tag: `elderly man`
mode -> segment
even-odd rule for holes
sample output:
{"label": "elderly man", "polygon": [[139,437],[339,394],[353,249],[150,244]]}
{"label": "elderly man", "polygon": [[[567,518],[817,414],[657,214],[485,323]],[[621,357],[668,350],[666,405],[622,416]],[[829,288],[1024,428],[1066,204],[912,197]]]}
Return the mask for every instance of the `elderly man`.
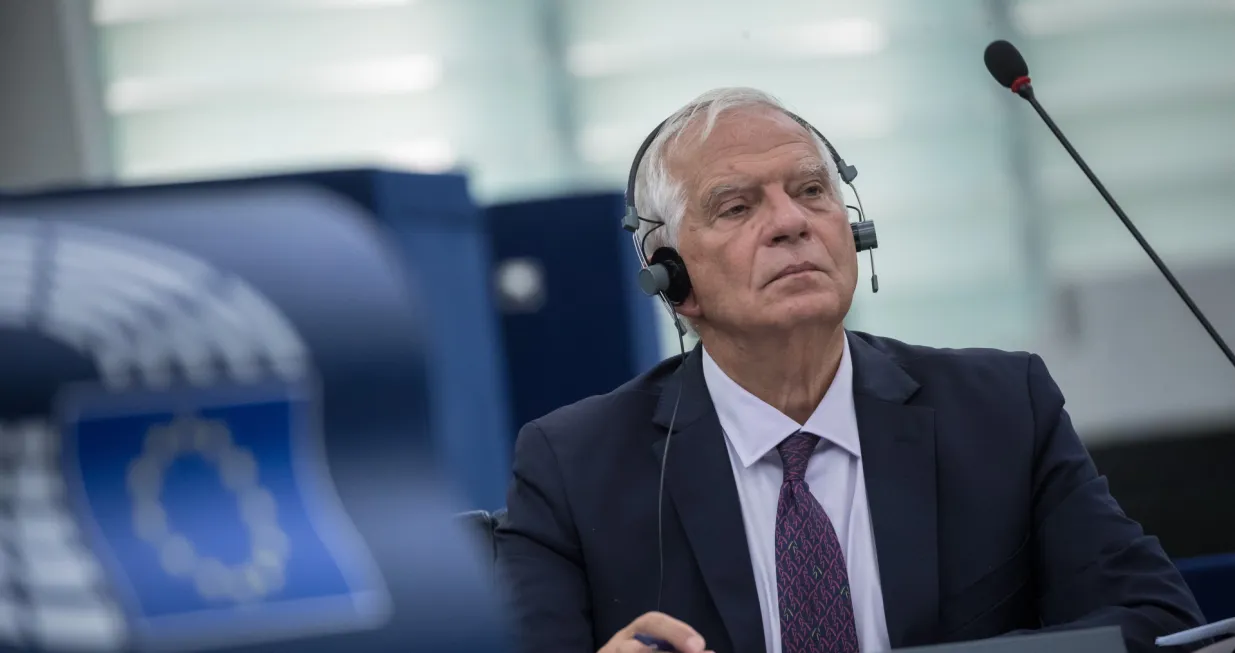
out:
{"label": "elderly man", "polygon": [[667,120],[636,167],[635,199],[648,256],[664,247],[676,248],[690,280],[673,307],[697,332],[701,344],[603,396],[591,397],[527,424],[518,436],[506,523],[498,531],[499,559],[526,650],[539,652],[652,651],[637,635],[659,637],[683,652],[800,653],[823,651],[872,651],[1057,628],[1119,625],[1131,651],[1153,651],[1156,636],[1202,624],[1196,603],[1158,543],[1121,511],[1072,428],[1060,391],[1037,355],[986,350],[941,350],[845,330],[844,322],[858,279],[857,255],[834,159],[812,130],[760,91],[723,88],[698,97]]}

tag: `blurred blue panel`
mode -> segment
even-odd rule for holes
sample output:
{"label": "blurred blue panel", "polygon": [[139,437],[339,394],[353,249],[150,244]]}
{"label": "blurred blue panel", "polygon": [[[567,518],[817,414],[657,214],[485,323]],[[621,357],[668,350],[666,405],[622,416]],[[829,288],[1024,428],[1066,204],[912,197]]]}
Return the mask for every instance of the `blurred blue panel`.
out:
{"label": "blurred blue panel", "polygon": [[1198,602],[1207,621],[1211,623],[1235,617],[1235,553],[1176,560],[1176,564]]}
{"label": "blurred blue panel", "polygon": [[431,315],[408,288],[414,278],[364,206],[303,177],[161,187],[101,190],[4,200],[0,205],[0,463],[6,481],[0,489],[0,650],[151,651],[383,651],[404,648],[462,652],[503,649],[504,629],[477,550],[455,526],[451,516],[468,503],[449,497],[437,459],[440,439],[432,430],[434,370],[425,355],[435,347]]}
{"label": "blurred blue panel", "polygon": [[499,326],[492,302],[489,268],[490,255],[483,214],[470,199],[466,178],[460,175],[432,175],[360,170],[317,173],[303,176],[304,181],[319,183],[349,197],[371,211],[378,220],[392,230],[398,250],[412,274],[427,311],[425,318],[429,332],[428,360],[433,407],[432,426],[452,476],[465,491],[472,508],[495,509],[504,504],[509,471],[510,409]]}
{"label": "blurred blue panel", "polygon": [[[349,201],[380,226],[384,244],[408,274],[408,282],[425,311],[421,318],[427,333],[426,361],[429,373],[430,429],[452,479],[467,495],[469,508],[495,509],[503,505],[509,473],[511,417],[499,323],[491,301],[490,255],[483,214],[470,199],[465,176],[457,175],[430,175],[359,169],[148,187],[77,191],[58,194],[62,197],[90,197],[102,193],[130,197],[167,194],[189,189],[232,190],[263,188],[291,183],[327,191]],[[350,267],[335,260],[327,240],[314,249],[303,239],[295,222],[277,227],[252,224],[246,241],[209,243],[222,249],[240,248],[260,262],[261,251],[280,246],[290,256],[305,257],[319,276],[347,284],[363,294],[363,285]],[[155,226],[164,238],[187,242],[215,238],[171,219]],[[301,279],[295,290],[311,302],[315,287],[310,279]],[[333,322],[349,322],[354,319],[346,309],[323,319]]]}
{"label": "blurred blue panel", "polygon": [[629,235],[619,224],[624,206],[622,194],[607,193],[494,205],[487,209],[497,285],[497,301],[502,320],[516,424],[520,425],[581,398],[610,391],[661,360],[654,303],[637,288],[636,276],[639,266]]}

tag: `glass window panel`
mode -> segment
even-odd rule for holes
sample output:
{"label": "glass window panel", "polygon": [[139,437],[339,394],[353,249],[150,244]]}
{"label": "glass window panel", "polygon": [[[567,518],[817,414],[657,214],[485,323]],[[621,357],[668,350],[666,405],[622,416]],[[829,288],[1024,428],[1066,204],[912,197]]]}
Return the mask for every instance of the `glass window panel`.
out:
{"label": "glass window panel", "polygon": [[[1235,223],[1228,218],[1235,195],[1230,183],[1235,167],[1235,52],[1235,4],[1205,0],[1180,0],[1168,3],[1139,0],[1064,2],[1057,0],[1019,0],[1013,12],[1026,35],[1020,47],[1031,65],[1037,96],[1158,253],[1175,269],[1201,265],[1235,256]],[[1054,272],[1061,278],[1150,270],[1152,264],[1052,135],[1033,117],[1025,123],[1038,172]]]}
{"label": "glass window panel", "polygon": [[555,123],[551,71],[535,0],[423,0],[419,2],[162,2],[112,0],[99,3],[109,106],[113,116],[118,168],[123,179],[176,178],[338,165],[376,165],[434,170],[450,167],[469,169],[477,196],[487,199],[558,189],[567,170],[561,154],[566,138]]}
{"label": "glass window panel", "polygon": [[[223,175],[309,167],[376,164],[423,169],[465,168],[481,201],[586,188],[622,189],[633,152],[650,128],[684,102],[712,86],[747,85],[770,91],[821,129],[862,173],[857,181],[868,216],[880,225],[880,294],[869,293],[867,256],[850,325],[928,344],[1027,347],[1041,325],[1032,294],[1046,273],[1064,277],[1148,266],[1141,252],[1032,112],[992,82],[981,60],[984,45],[1006,32],[994,14],[1002,0],[910,1],[777,0],[751,12],[749,0],[573,0],[557,3],[525,0],[96,0],[118,167],[124,180]],[[1039,96],[1168,262],[1228,257],[1235,253],[1235,224],[1228,220],[1235,151],[1235,13],[1229,0],[1011,0],[1014,39],[1030,61]],[[1039,268],[1024,236],[1045,230],[1050,270]],[[558,34],[542,12],[553,5],[561,9]],[[1028,155],[1030,175],[1019,179],[1013,161]],[[665,319],[665,347],[676,351],[676,337]]]}

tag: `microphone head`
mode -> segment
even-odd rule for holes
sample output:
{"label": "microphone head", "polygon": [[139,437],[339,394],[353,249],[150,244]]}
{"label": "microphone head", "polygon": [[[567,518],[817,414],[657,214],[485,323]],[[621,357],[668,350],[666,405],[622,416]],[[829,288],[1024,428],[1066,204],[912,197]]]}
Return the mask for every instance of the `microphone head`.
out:
{"label": "microphone head", "polygon": [[1004,87],[1011,88],[1017,80],[1028,76],[1028,67],[1023,57],[1016,47],[1006,40],[996,40],[988,45],[984,54],[984,59],[986,66],[993,77]]}

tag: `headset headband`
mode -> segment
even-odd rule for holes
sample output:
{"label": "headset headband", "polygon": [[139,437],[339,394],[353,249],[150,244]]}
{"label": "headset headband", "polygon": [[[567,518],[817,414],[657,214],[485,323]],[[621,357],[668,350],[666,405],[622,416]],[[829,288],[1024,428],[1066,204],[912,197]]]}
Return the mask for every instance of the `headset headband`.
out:
{"label": "headset headband", "polygon": [[[644,140],[638,149],[628,175],[623,222],[623,228],[630,233],[641,267],[638,279],[640,288],[650,296],[659,296],[676,325],[680,335],[686,332],[672,305],[683,303],[693,289],[685,263],[673,247],[660,247],[649,259],[645,250],[646,239],[656,229],[666,225],[663,221],[644,218],[638,215],[635,200],[636,176],[646,152],[667,123],[667,119],[659,124]],[[858,203],[858,221],[850,224],[857,252],[871,250],[878,247],[874,224],[866,220],[856,189],[852,184],[857,175],[857,169],[847,164],[821,132],[794,113],[781,109],[786,114],[815,135],[823,144],[834,162],[840,179],[852,188]],[[641,221],[655,225],[640,238],[638,232]],[[878,292],[878,279],[874,271],[873,251],[871,255],[873,292]]]}
{"label": "headset headband", "polygon": [[[644,140],[637,151],[629,171],[625,196],[626,212],[623,222],[624,228],[632,233],[638,230],[639,222],[644,221],[656,223],[660,221],[643,218],[638,215],[635,199],[635,190],[638,171],[646,152],[669,120],[668,118],[656,126]],[[849,184],[857,177],[857,169],[847,164],[824,135],[812,125],[791,111],[780,109],[787,115],[816,136],[824,145],[835,165],[843,183]]]}

